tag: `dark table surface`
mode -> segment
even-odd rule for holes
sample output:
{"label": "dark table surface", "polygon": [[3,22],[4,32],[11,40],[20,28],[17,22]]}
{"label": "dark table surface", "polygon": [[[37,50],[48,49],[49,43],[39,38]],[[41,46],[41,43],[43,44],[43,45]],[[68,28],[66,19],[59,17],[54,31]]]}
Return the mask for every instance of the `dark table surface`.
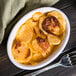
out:
{"label": "dark table surface", "polygon": [[[60,0],[58,3],[53,6],[54,7],[55,7],[62,10],[68,17],[70,21],[71,25],[71,32],[70,39],[65,49],[72,48],[70,47],[76,46],[76,4],[75,6],[76,3],[71,0]],[[7,54],[6,45],[7,41],[6,43],[7,39],[7,37],[4,38],[6,39],[4,39],[2,44],[0,46],[0,76],[15,76],[13,75],[18,76],[22,76],[27,73],[31,72],[33,71],[22,70],[16,67],[12,64],[8,58]],[[43,73],[37,76],[76,76],[76,67],[68,68],[59,67],[52,69]],[[15,22],[13,25],[17,22],[16,21],[18,21],[17,17],[15,21]],[[18,12],[21,13],[21,12],[22,11]]]}

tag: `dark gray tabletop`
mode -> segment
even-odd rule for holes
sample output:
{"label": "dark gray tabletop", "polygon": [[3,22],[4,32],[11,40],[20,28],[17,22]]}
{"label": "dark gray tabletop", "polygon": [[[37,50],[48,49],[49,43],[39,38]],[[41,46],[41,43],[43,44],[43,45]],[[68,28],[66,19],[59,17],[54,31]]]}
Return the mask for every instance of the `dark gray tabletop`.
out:
{"label": "dark gray tabletop", "polygon": [[[65,49],[72,48],[70,47],[76,46],[76,4],[75,6],[76,3],[71,0],[60,0],[61,1],[56,4],[57,5],[52,6],[60,9],[68,16],[68,17],[70,21],[71,25],[71,34],[70,39]],[[22,70],[14,66],[9,60],[7,54],[6,45],[8,36],[7,34],[7,37],[4,38],[3,42],[0,46],[0,76],[22,76],[27,73],[32,72],[34,71],[32,71]],[[76,76],[76,67],[68,68],[59,67],[52,69],[43,73],[37,76]],[[11,25],[14,25],[18,20],[18,15],[22,13],[22,10],[21,10],[16,17],[17,18],[13,20],[15,20],[15,23]],[[9,24],[10,26],[10,23]]]}

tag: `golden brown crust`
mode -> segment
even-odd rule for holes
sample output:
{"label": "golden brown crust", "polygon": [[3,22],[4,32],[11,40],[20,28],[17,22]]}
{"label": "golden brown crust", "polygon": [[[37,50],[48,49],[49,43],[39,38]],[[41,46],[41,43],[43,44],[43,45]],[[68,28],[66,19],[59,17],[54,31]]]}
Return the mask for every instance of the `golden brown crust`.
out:
{"label": "golden brown crust", "polygon": [[65,31],[66,27],[66,22],[62,15],[58,12],[56,11],[50,11],[52,12],[48,12],[44,14],[44,15],[40,17],[39,22],[39,28],[46,34],[50,33],[58,36],[60,35]]}
{"label": "golden brown crust", "polygon": [[[60,30],[59,31],[60,26],[59,22],[56,17],[52,16],[46,18],[45,19],[42,24],[42,28],[47,32],[53,34],[59,34]],[[56,30],[57,30],[57,31],[56,32]]]}
{"label": "golden brown crust", "polygon": [[48,47],[50,47],[50,46],[47,40],[43,39],[44,38],[37,37],[37,42],[38,40],[39,46],[44,50],[42,51],[47,51]]}

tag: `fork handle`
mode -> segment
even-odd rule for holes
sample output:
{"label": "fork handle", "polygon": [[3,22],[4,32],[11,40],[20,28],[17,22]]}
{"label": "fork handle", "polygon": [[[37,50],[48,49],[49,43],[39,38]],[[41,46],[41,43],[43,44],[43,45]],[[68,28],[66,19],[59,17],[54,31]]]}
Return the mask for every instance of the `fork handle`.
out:
{"label": "fork handle", "polygon": [[51,69],[59,66],[63,66],[63,65],[59,63],[55,63],[57,64],[50,65],[43,68],[32,73],[30,73],[23,76],[34,76],[39,75],[39,74]]}

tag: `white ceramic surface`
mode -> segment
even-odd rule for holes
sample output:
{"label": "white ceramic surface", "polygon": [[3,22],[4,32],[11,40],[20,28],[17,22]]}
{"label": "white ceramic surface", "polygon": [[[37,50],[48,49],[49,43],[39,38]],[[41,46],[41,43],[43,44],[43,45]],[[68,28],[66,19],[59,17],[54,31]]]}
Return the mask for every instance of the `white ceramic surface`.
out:
{"label": "white ceramic surface", "polygon": [[[33,10],[25,15],[16,23],[9,36],[7,44],[7,53],[10,60],[13,64],[19,68],[27,70],[31,70],[38,69],[50,63],[56,59],[58,57],[65,47],[69,39],[70,35],[70,25],[69,21],[67,17],[61,10],[51,7],[43,7],[41,8],[40,8]],[[26,65],[21,64],[15,61],[15,59],[13,57],[11,49],[12,47],[13,40],[15,39],[16,33],[21,25],[28,19],[33,16],[31,15],[35,13],[35,12],[39,12],[39,11],[44,13],[47,12],[52,11],[55,10],[59,12],[63,15],[64,19],[66,19],[67,23],[66,28],[66,35],[62,43],[61,44],[61,45],[57,51],[51,55],[46,59],[37,65],[36,66]]]}

